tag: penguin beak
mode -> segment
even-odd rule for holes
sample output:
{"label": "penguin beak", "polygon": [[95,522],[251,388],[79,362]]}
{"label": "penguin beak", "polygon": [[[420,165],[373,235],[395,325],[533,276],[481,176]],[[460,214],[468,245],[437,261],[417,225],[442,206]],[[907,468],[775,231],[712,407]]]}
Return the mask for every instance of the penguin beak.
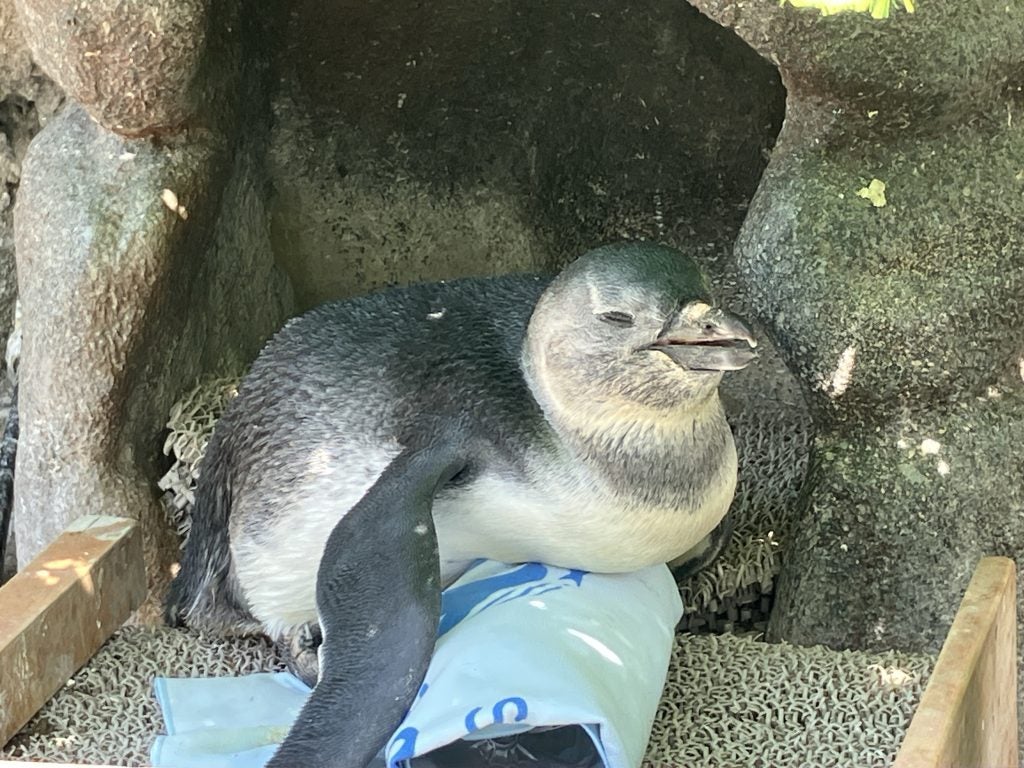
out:
{"label": "penguin beak", "polygon": [[757,359],[757,341],[747,325],[736,316],[704,304],[688,306],[675,317],[648,348],[666,354],[681,367],[693,371],[718,372],[740,370]]}

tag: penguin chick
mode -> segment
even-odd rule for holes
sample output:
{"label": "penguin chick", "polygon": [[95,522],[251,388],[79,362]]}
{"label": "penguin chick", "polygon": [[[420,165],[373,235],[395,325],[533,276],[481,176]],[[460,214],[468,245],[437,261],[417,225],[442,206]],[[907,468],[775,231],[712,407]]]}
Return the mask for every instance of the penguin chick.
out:
{"label": "penguin chick", "polygon": [[479,557],[512,563],[532,561],[596,572],[626,572],[682,558],[720,527],[733,497],[737,471],[735,446],[717,392],[722,375],[754,361],[756,342],[744,323],[714,305],[698,265],[675,249],[641,243],[623,243],[591,250],[554,278],[511,276],[414,285],[324,305],[290,322],[267,344],[215,429],[204,458],[189,540],[168,600],[168,620],[221,629],[259,630],[278,640],[317,622],[323,634],[317,687],[270,766],[366,766],[398,725],[423,679],[436,636],[441,588]]}

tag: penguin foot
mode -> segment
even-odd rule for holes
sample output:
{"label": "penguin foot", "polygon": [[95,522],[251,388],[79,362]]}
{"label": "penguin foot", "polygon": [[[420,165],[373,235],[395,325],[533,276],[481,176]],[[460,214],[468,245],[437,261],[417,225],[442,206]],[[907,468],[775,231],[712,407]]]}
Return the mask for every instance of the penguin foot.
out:
{"label": "penguin foot", "polygon": [[319,674],[319,659],[318,650],[323,641],[321,629],[318,623],[310,622],[297,628],[277,642],[277,648],[285,663],[287,670],[311,687],[316,685]]}

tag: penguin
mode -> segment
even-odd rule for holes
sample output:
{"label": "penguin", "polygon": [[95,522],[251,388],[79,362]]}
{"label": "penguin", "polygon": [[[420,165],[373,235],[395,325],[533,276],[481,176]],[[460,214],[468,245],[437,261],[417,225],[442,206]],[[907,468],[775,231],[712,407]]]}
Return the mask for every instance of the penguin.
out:
{"label": "penguin", "polygon": [[715,303],[699,265],[676,249],[643,241],[601,246],[580,256],[556,276],[520,275],[455,280],[393,288],[322,305],[289,322],[264,346],[214,430],[202,464],[189,537],[167,599],[168,622],[223,631],[259,631],[282,643],[310,637],[318,668],[311,696],[269,766],[368,766],[397,728],[420,687],[437,637],[441,590],[480,557],[509,563],[534,562],[600,573],[630,572],[660,563],[702,564],[721,548],[737,477],[737,450],[717,391],[723,375],[755,361],[757,340],[744,322]]}

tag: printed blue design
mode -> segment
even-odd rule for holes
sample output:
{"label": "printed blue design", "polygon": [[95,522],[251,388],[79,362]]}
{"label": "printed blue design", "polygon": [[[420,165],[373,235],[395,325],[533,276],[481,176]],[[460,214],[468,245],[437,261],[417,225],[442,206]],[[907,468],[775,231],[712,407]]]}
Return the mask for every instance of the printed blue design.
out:
{"label": "printed blue design", "polygon": [[[536,563],[526,563],[507,571],[451,588],[443,592],[438,637],[443,636],[460,622],[491,607],[528,597],[536,597],[574,585],[579,588],[587,572],[576,569],[563,569]],[[525,722],[529,717],[529,708],[526,699],[519,696],[511,696],[498,701],[490,707],[476,706],[469,710],[464,717],[464,727],[467,735],[492,725]],[[392,768],[416,757],[416,742],[419,732],[414,727],[405,727],[393,736],[387,747],[388,766]],[[421,700],[431,684],[424,680],[412,704]],[[470,565],[470,571],[490,561],[480,560]]]}
{"label": "printed blue design", "polygon": [[482,711],[482,707],[476,707],[469,711],[465,717],[464,724],[467,734],[472,733],[479,729],[479,727],[476,723],[476,717],[479,712]]}
{"label": "printed blue design", "polygon": [[518,586],[525,583],[536,581],[545,577],[548,569],[540,564],[528,563],[512,571],[485,578],[460,586],[448,589],[442,595],[442,607],[438,636],[442,636],[463,619],[479,604],[492,595],[496,590]]}
{"label": "printed blue design", "polygon": [[526,719],[528,715],[528,709],[526,701],[520,697],[509,697],[498,702],[493,707],[492,714],[494,723],[504,723],[504,709],[506,705],[511,704],[515,706],[516,710],[516,714],[514,718],[514,722],[520,722]]}
{"label": "printed blue design", "polygon": [[418,729],[411,727],[406,727],[393,736],[388,748],[389,754],[388,765],[393,766],[397,763],[404,760],[409,760],[416,756],[415,751],[416,740],[419,734]]}
{"label": "printed blue design", "polygon": [[[542,583],[552,569],[537,563],[527,563],[513,570],[446,590],[442,595],[442,605],[438,636],[442,636],[471,613],[485,610],[492,606],[529,596],[535,596],[562,588],[565,584],[548,584]],[[579,587],[587,572],[573,569],[557,580],[572,582]],[[516,587],[525,586],[523,590],[515,591]]]}
{"label": "printed blue design", "polygon": [[570,569],[568,573],[560,578],[563,580],[569,580],[574,582],[577,586],[581,585],[584,576],[588,572],[576,569]]}
{"label": "printed blue design", "polygon": [[464,724],[467,734],[472,733],[484,727],[495,724],[503,724],[507,722],[505,718],[505,708],[510,705],[515,708],[515,715],[510,722],[521,722],[528,717],[528,706],[526,700],[520,697],[510,697],[497,701],[491,711],[491,722],[480,725],[477,721],[478,715],[483,711],[483,707],[476,706],[465,715]]}

